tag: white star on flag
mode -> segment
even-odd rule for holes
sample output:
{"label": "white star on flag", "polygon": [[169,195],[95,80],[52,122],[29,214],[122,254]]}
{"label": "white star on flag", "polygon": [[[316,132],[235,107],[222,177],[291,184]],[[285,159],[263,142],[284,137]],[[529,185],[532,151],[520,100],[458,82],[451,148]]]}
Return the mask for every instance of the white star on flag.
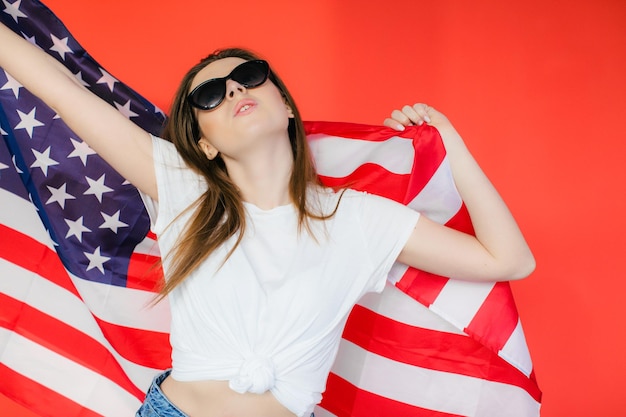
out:
{"label": "white star on flag", "polygon": [[25,129],[31,139],[33,136],[33,131],[35,127],[45,126],[43,125],[45,124],[35,119],[36,106],[28,114],[24,113],[19,110],[17,112],[21,120],[13,129]]}
{"label": "white star on flag", "polygon": [[105,178],[105,173],[99,179],[95,180],[88,177],[85,177],[90,187],[82,194],[87,195],[95,195],[99,202],[102,203],[102,198],[103,194],[114,190],[104,184]]}
{"label": "white star on flag", "polygon": [[6,7],[4,10],[5,13],[11,15],[17,24],[18,20],[18,17],[26,18],[28,16],[19,10],[21,4],[21,0],[18,0],[13,3],[12,4],[5,0],[3,0],[3,2]]}
{"label": "white star on flag", "polygon": [[116,102],[114,102],[115,106],[121,114],[123,114],[126,118],[130,119],[132,117],[137,117],[138,115],[139,114],[133,112],[130,108],[131,103],[129,99],[126,103],[126,104],[122,105]]}
{"label": "white star on flag", "polygon": [[51,166],[58,165],[58,162],[50,158],[51,147],[49,147],[42,153],[41,153],[34,149],[32,149],[34,155],[36,159],[30,166],[32,168],[40,168],[47,178],[48,168]]}
{"label": "white star on flag", "polygon": [[43,48],[38,44],[36,39],[35,36],[28,37],[28,36],[22,33],[23,37],[30,43],[38,48],[43,50]]}
{"label": "white star on flag", "polygon": [[74,74],[75,78],[79,81],[79,83],[86,87],[89,87],[89,84],[85,81],[84,80],[82,76],[82,72],[80,70],[78,73]]}
{"label": "white star on flag", "polygon": [[119,220],[120,214],[120,209],[116,213],[111,216],[107,215],[106,213],[102,212],[101,213],[105,221],[98,227],[102,229],[108,228],[117,234],[118,228],[128,227],[128,224],[124,223]]}
{"label": "white star on flag", "polygon": [[107,85],[112,93],[114,89],[114,84],[119,81],[102,68],[99,68],[100,72],[101,72],[102,76],[97,82],[97,84],[107,84]]}
{"label": "white star on flag", "polygon": [[9,168],[9,166],[5,164],[1,163],[0,164],[0,170]]}
{"label": "white star on flag", "polygon": [[46,204],[50,204],[54,202],[57,202],[63,210],[65,207],[65,201],[71,199],[75,199],[75,197],[71,195],[66,192],[66,185],[65,183],[58,188],[48,186],[47,187],[51,194],[51,196],[46,202]]}
{"label": "white star on flag", "polygon": [[8,82],[1,87],[0,86],[0,90],[6,90],[10,89],[14,92],[15,98],[19,98],[19,89],[23,87],[22,85],[9,74],[5,71],[4,70],[5,75],[7,78]]}
{"label": "white star on flag", "polygon": [[82,232],[90,232],[92,231],[83,225],[83,215],[76,220],[72,221],[73,220],[64,219],[69,227],[69,229],[65,237],[66,239],[74,235],[81,243],[82,241]]}
{"label": "white star on flag", "polygon": [[71,152],[68,156],[68,158],[79,157],[85,167],[87,164],[87,157],[90,155],[94,155],[97,153],[93,149],[89,147],[87,143],[71,138],[70,139],[75,150]]}
{"label": "white star on flag", "polygon": [[86,271],[96,268],[104,275],[104,269],[103,264],[111,259],[110,257],[102,256],[100,252],[100,248],[99,246],[95,249],[94,253],[84,252],[85,256],[89,259],[89,265],[87,266]]}
{"label": "white star on flag", "polygon": [[65,54],[68,53],[73,53],[73,51],[71,50],[67,44],[68,40],[68,36],[62,39],[57,38],[55,35],[51,34],[51,38],[53,43],[53,46],[49,49],[56,52],[60,55],[63,60],[65,60]]}

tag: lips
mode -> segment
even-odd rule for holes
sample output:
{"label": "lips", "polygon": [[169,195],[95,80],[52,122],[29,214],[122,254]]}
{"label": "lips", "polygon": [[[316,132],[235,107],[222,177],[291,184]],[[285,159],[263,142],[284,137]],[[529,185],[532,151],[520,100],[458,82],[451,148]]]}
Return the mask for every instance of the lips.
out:
{"label": "lips", "polygon": [[257,103],[253,100],[249,99],[243,99],[237,103],[234,109],[234,116],[236,116],[246,114],[256,107]]}

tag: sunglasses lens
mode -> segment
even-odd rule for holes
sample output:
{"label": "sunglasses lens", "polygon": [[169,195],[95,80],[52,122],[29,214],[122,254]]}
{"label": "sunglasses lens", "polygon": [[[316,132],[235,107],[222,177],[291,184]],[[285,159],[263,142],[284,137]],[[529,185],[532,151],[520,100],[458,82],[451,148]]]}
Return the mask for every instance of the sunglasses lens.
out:
{"label": "sunglasses lens", "polygon": [[231,75],[232,79],[247,88],[253,88],[259,86],[265,82],[268,76],[269,68],[267,62],[259,60],[254,60],[243,63],[234,69]]}
{"label": "sunglasses lens", "polygon": [[217,107],[221,102],[225,96],[226,88],[224,80],[212,80],[200,86],[199,88],[195,89],[190,98],[193,104],[197,107],[207,110]]}
{"label": "sunglasses lens", "polygon": [[193,106],[204,110],[211,110],[217,107],[224,100],[226,93],[226,79],[232,79],[246,88],[254,88],[259,86],[265,82],[269,75],[269,66],[266,61],[258,60],[254,60],[245,62],[236,67],[227,77],[210,80],[201,84],[192,91],[188,99]]}

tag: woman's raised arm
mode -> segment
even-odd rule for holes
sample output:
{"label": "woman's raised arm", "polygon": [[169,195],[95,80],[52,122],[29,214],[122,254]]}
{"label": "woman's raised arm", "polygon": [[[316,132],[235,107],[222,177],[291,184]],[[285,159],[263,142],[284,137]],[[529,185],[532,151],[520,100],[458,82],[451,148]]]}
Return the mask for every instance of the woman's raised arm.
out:
{"label": "woman's raised arm", "polygon": [[149,134],[122,115],[118,111],[82,86],[69,70],[50,56],[17,35],[4,25],[0,24],[0,65],[14,78],[58,113],[67,125],[116,170],[139,189],[156,200],[157,192],[152,153],[152,144]]}
{"label": "woman's raised arm", "polygon": [[446,149],[456,186],[468,210],[475,232],[476,238],[438,224],[424,217],[420,218],[398,261],[426,271],[458,279],[478,281],[496,281],[520,279],[529,275],[535,269],[535,260],[514,218],[496,190],[467,149],[461,137],[445,116],[431,107],[423,104],[417,104],[413,106],[405,106],[400,110],[396,110],[383,122],[386,126],[399,130],[408,125],[413,124],[429,123],[439,130]]}

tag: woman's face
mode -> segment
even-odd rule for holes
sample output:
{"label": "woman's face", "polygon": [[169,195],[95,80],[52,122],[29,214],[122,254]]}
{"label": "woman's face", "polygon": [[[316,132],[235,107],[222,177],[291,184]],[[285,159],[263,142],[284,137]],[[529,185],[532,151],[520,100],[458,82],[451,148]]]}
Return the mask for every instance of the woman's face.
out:
{"label": "woman's face", "polygon": [[[293,117],[291,110],[286,104],[279,90],[269,79],[258,87],[247,89],[232,79],[227,79],[226,84],[226,95],[224,99],[215,109],[208,111],[195,109],[201,136],[198,142],[208,159],[213,159],[219,151],[224,158],[236,159],[254,146],[261,146],[268,141],[272,141],[288,139],[287,129],[289,117]],[[190,91],[203,82],[210,79],[225,77],[237,66],[246,61],[240,58],[230,57],[215,61],[208,65],[197,74],[192,83]]]}

